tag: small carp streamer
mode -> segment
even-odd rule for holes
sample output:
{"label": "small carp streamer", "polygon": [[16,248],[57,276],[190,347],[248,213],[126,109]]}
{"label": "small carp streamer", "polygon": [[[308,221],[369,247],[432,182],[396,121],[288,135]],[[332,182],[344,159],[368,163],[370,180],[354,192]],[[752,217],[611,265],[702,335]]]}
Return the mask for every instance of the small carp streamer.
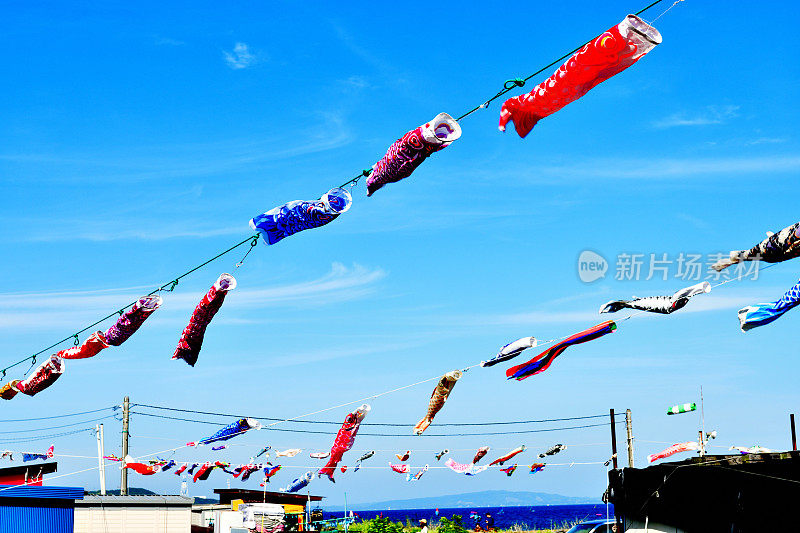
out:
{"label": "small carp streamer", "polygon": [[374,456],[376,451],[372,450],[365,453],[357,460],[355,466],[353,470],[353,472],[355,472],[359,470],[362,462]]}
{"label": "small carp streamer", "polygon": [[233,477],[237,479],[240,475],[243,482],[248,480],[251,474],[260,470],[263,468],[263,464],[250,463],[241,465],[233,469]]}
{"label": "small carp streamer", "polygon": [[429,467],[429,465],[427,464],[415,474],[413,476],[409,473],[406,474],[406,481],[408,482],[415,481],[419,481],[424,474],[424,473],[428,471]]}
{"label": "small carp streamer", "polygon": [[508,369],[506,373],[508,379],[523,380],[533,375],[543,372],[548,369],[554,360],[570,346],[587,342],[611,333],[616,330],[617,326],[613,321],[608,321],[573,335],[561,342],[554,345],[532,359],[526,362]]}
{"label": "small carp streamer", "polygon": [[203,342],[206,329],[209,324],[222,305],[228,292],[236,287],[236,279],[228,273],[223,273],[205,295],[195,309],[186,328],[184,329],[172,359],[182,359],[192,367],[196,364]]}
{"label": "small carp streamer", "polygon": [[713,270],[720,271],[734,264],[746,261],[764,261],[770,263],[777,263],[792,259],[800,256],[800,221],[775,233],[768,232],[768,237],[748,250],[741,250],[731,251],[728,258],[723,259],[712,265]]}
{"label": "small carp streamer", "polygon": [[411,452],[409,451],[411,450],[407,451],[402,454],[395,454],[395,455],[399,461],[404,462],[402,461],[406,461],[409,459]]}
{"label": "small carp streamer", "polygon": [[161,467],[160,465],[152,465],[140,462],[136,462],[132,457],[126,456],[121,469],[129,469],[141,475],[152,475],[160,471]]}
{"label": "small carp streamer", "polygon": [[603,305],[599,312],[602,313],[613,313],[625,308],[633,309],[662,314],[669,314],[684,307],[688,303],[690,298],[699,294],[708,293],[712,290],[710,283],[706,281],[680,290],[675,293],[671,296],[656,296],[640,298],[635,298],[631,300],[621,300],[611,301]]}
{"label": "small carp streamer", "polygon": [[450,457],[444,464],[453,471],[460,474],[469,475],[475,475],[486,470],[489,466],[484,466],[478,467],[472,463],[466,464],[459,463],[455,461]]}
{"label": "small carp streamer", "polygon": [[54,447],[52,444],[44,454],[36,453],[30,453],[22,452],[23,462],[27,462],[35,460],[47,460],[54,457]]}
{"label": "small carp streamer", "polygon": [[458,370],[454,370],[443,375],[440,379],[432,393],[426,415],[414,426],[413,433],[416,435],[420,435],[429,427],[435,416],[442,408],[453,389],[458,379],[462,378],[462,372]]}
{"label": "small carp streamer", "polygon": [[214,462],[207,462],[203,463],[200,467],[195,473],[193,478],[193,482],[197,482],[198,480],[203,481],[207,480],[210,474],[214,469],[219,468],[225,471],[229,463],[220,461],[216,461]]}
{"label": "small carp streamer", "polygon": [[648,455],[647,459],[649,463],[668,457],[680,452],[699,450],[699,444],[695,441],[686,442],[675,444],[658,453],[654,454]]}
{"label": "small carp streamer", "polygon": [[169,470],[176,466],[177,464],[175,460],[170,459],[169,461],[161,466],[161,471],[164,472]]}
{"label": "small carp streamer", "polygon": [[526,450],[526,445],[522,445],[510,452],[496,459],[489,464],[489,466],[494,466],[492,465],[498,464],[503,465],[504,463],[520,453]]}
{"label": "small carp streamer", "polygon": [[62,350],[56,353],[57,355],[65,359],[82,359],[92,357],[96,355],[102,350],[108,347],[109,345],[104,335],[101,331],[97,331],[87,338],[81,345]]}
{"label": "small carp streamer", "polygon": [[747,331],[751,329],[771,323],[779,318],[788,311],[800,304],[800,280],[795,285],[788,290],[779,300],[769,303],[762,303],[748,306],[738,311],[738,315],[742,331]]}
{"label": "small carp streamer", "polygon": [[288,450],[278,451],[276,449],[275,454],[276,458],[279,457],[287,457],[291,458],[296,456],[297,455],[302,452],[302,449],[286,449]]}
{"label": "small carp streamer", "polygon": [[435,454],[437,461],[441,460],[441,458],[445,455],[449,453],[449,449],[445,449],[439,452],[440,453]]}
{"label": "small carp streamer", "polygon": [[179,476],[184,473],[183,472],[187,470],[187,464],[182,464],[174,473],[174,474]]}
{"label": "small carp streamer", "polygon": [[472,464],[476,464],[478,462],[490,451],[490,447],[488,446],[481,446],[477,451],[472,461]]}
{"label": "small carp streamer", "polygon": [[508,99],[502,106],[499,124],[499,129],[504,132],[507,122],[513,121],[518,135],[524,138],[542,118],[546,117],[581,97],[598,84],[623,71],[635,63],[662,41],[660,33],[654,28],[635,15],[628,15],[622,22],[606,31],[573,55],[550,77],[536,86],[530,93]]}
{"label": "small carp streamer", "polygon": [[0,386],[0,398],[6,400],[10,400],[14,398],[19,392],[16,387],[19,384],[20,380],[13,380]]}
{"label": "small carp streamer", "polygon": [[329,457],[330,453],[328,452],[313,452],[308,455],[312,458],[319,459],[324,459]]}
{"label": "small carp streamer", "polygon": [[535,463],[531,465],[529,473],[532,474],[538,473],[544,469],[546,465],[543,463]]}
{"label": "small carp streamer", "polygon": [[499,353],[493,358],[487,361],[481,361],[481,367],[490,367],[502,362],[512,359],[527,349],[537,345],[537,340],[533,337],[524,337],[506,345],[500,349]]}
{"label": "small carp streamer", "polygon": [[514,473],[518,466],[519,465],[515,463],[514,465],[509,467],[500,469],[501,472],[504,472],[509,478]]}
{"label": "small carp streamer", "polygon": [[343,454],[351,449],[353,445],[361,423],[371,408],[368,404],[363,404],[356,410],[347,415],[335,439],[330,452],[330,457],[327,464],[318,472],[318,476],[326,475],[330,481],[335,482],[334,477],[335,470],[338,463],[342,460]]}
{"label": "small carp streamer", "polygon": [[262,448],[256,456],[256,457],[260,457],[262,455],[266,453],[267,454],[266,457],[268,458],[269,456],[268,451],[272,449],[271,446],[266,446]]}
{"label": "small carp streamer", "polygon": [[195,442],[187,443],[187,446],[194,446],[205,445],[216,442],[227,440],[240,435],[252,429],[260,430],[262,426],[256,419],[250,418],[242,418],[230,424],[219,430],[210,436]]}
{"label": "small carp streamer", "polygon": [[679,404],[671,407],[667,410],[667,415],[672,415],[695,411],[697,407],[696,403],[692,402],[690,403]]}
{"label": "small carp streamer", "polygon": [[161,297],[157,295],[149,295],[141,298],[127,311],[118,319],[116,323],[105,332],[104,337],[108,345],[119,346],[131,337],[142,325],[147,318],[156,310],[161,306],[163,301]]}
{"label": "small carp streamer", "polygon": [[390,146],[385,156],[373,166],[373,171],[367,180],[368,197],[387,184],[397,182],[410,176],[417,167],[432,154],[443,149],[461,136],[462,131],[459,124],[448,113],[440,113],[431,121],[415,129],[408,132]]}
{"label": "small carp streamer", "polygon": [[741,455],[750,454],[773,453],[773,450],[756,445],[750,447],[733,446],[729,449],[739,451]]}
{"label": "small carp streamer", "polygon": [[392,471],[402,474],[408,474],[410,471],[410,466],[407,464],[392,464],[390,461],[389,465]]}
{"label": "small carp streamer", "polygon": [[291,493],[296,492],[307,486],[313,479],[314,475],[312,471],[307,471],[303,476],[296,479],[291,482],[287,487],[280,489],[280,492],[286,492]]}
{"label": "small carp streamer", "polygon": [[563,444],[555,444],[548,449],[544,452],[539,454],[538,457],[543,458],[547,456],[551,456],[559,453],[567,449],[567,446]]}
{"label": "small carp streamer", "polygon": [[65,363],[61,357],[56,354],[53,354],[35,370],[31,376],[16,383],[15,387],[18,391],[30,396],[33,396],[52,385],[63,373],[65,368]]}
{"label": "small carp streamer", "polygon": [[306,201],[296,200],[274,208],[250,220],[249,225],[259,233],[267,245],[272,245],[287,237],[304,230],[321,227],[331,222],[351,207],[352,197],[348,191],[340,188],[334,188],[327,192],[317,201]]}
{"label": "small carp streamer", "polygon": [[273,466],[271,463],[267,463],[263,469],[264,473],[264,479],[260,485],[261,486],[265,486],[264,484],[270,482],[271,477],[273,477],[277,472],[281,470],[281,465],[277,465]]}

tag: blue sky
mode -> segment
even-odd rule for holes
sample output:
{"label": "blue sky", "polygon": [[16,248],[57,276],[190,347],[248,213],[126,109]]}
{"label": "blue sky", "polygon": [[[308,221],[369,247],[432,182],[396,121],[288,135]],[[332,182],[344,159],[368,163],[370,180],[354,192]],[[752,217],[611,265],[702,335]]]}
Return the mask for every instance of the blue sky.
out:
{"label": "blue sky", "polygon": [[[775,23],[797,14],[792,2],[775,2],[766,17],[746,4],[684,1],[658,20],[664,42],[638,63],[539,124],[525,140],[496,129],[501,100],[462,121],[463,137],[424,163],[409,179],[366,198],[363,183],[354,189],[354,207],[329,226],[293,236],[270,248],[260,244],[239,269],[239,250],[187,278],[132,340],[91,360],[68,362],[67,373],[48,391],[2,404],[1,420],[56,415],[119,404],[126,393],[137,403],[286,418],[338,405],[477,363],[520,336],[554,339],[599,323],[598,306],[611,299],[674,292],[683,280],[616,281],[613,262],[619,253],[712,253],[747,247],[798,219],[790,197],[800,169],[797,44],[775,33]],[[494,94],[508,77],[525,76],[616,23],[645,4],[577,2],[568,3],[427,5],[418,11],[321,3],[103,3],[87,9],[57,2],[4,8],[6,82],[0,88],[0,176],[4,191],[0,230],[5,246],[0,314],[0,363],[16,361],[94,321],[249,235],[248,219],[290,199],[313,199],[373,164],[396,138],[443,111],[457,116]],[[477,422],[570,417],[633,409],[637,464],[669,444],[696,438],[698,416],[665,416],[669,405],[697,399],[704,386],[706,427],[719,431],[718,446],[758,444],[779,450],[789,447],[788,414],[798,406],[793,312],[764,328],[741,334],[735,312],[745,304],[774,300],[798,279],[795,261],[764,271],[758,280],[725,284],[673,316],[635,316],[606,338],[566,351],[547,372],[523,382],[506,382],[502,365],[466,373],[435,422]],[[490,472],[471,478],[433,469],[416,485],[385,469],[368,469],[311,484],[332,503],[419,496],[503,488],[599,497],[605,487],[605,466],[554,466],[535,476]],[[381,450],[370,466],[383,466],[397,452],[416,449],[411,465],[435,461],[430,450],[448,448],[465,463],[482,444],[499,453],[525,442],[531,450],[519,464],[558,441],[571,447],[552,462],[598,462],[609,458],[608,427],[551,433],[474,437],[359,437],[344,465],[368,449]],[[239,282],[210,327],[195,368],[169,359],[192,308],[221,272],[232,272]],[[331,435],[260,432],[243,436],[217,457],[242,463],[264,446],[304,448],[272,482],[279,487],[314,465],[306,452],[330,448]],[[213,426],[133,415],[131,454],[144,455],[179,446],[215,430]],[[433,382],[375,399],[366,422],[415,423],[424,414]],[[96,442],[89,433],[22,444],[0,443],[0,448],[44,450],[52,440],[64,455],[93,456]],[[589,248],[613,263],[606,278],[587,285],[577,278],[577,256]],[[175,493],[180,479],[168,474],[143,479],[131,473],[131,485]],[[61,457],[60,474],[95,467],[91,458]],[[106,449],[119,454],[119,422],[106,421]],[[58,479],[58,483],[97,487],[95,471]],[[189,487],[192,495],[207,495],[226,480],[216,472],[208,482]],[[55,422],[0,423],[3,432],[53,427]],[[176,460],[208,459],[211,451],[177,450]],[[318,414],[318,420],[342,420],[349,407]],[[670,4],[666,2],[644,15],[653,19]],[[109,466],[109,486],[118,486],[118,473]]]}

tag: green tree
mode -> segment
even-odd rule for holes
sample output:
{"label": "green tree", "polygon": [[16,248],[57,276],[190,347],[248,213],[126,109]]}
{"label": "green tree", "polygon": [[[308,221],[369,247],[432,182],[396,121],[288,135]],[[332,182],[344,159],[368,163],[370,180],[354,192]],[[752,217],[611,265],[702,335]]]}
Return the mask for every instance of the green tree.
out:
{"label": "green tree", "polygon": [[365,533],[403,533],[402,523],[397,523],[393,522],[387,518],[382,518],[378,517],[368,521],[366,526]]}
{"label": "green tree", "polygon": [[458,515],[453,515],[449,521],[446,517],[441,517],[438,528],[438,533],[466,533],[467,530],[464,527],[462,523],[462,516]]}

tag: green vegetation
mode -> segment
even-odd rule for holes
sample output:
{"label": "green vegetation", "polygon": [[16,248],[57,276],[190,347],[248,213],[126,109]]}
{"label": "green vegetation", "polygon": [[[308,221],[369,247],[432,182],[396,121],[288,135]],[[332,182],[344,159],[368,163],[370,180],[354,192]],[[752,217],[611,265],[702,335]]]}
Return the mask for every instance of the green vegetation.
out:
{"label": "green vegetation", "polygon": [[[420,527],[412,524],[410,519],[406,518],[405,525],[402,521],[394,522],[387,518],[374,518],[376,519],[363,520],[352,523],[347,530],[352,533],[419,533]],[[428,524],[428,533],[469,533],[473,531],[464,527],[461,515],[454,515],[449,519],[442,516],[439,521]],[[525,523],[516,523],[506,530],[497,529],[494,533],[565,533],[574,523],[565,522],[560,525],[556,525],[551,529],[543,529],[531,530]],[[344,527],[340,525],[337,530],[344,531]]]}

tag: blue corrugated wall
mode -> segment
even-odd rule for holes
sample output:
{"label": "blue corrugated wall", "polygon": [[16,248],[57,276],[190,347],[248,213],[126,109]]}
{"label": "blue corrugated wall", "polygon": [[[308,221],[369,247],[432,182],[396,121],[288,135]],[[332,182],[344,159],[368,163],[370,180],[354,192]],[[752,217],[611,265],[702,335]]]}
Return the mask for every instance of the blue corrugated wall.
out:
{"label": "blue corrugated wall", "polygon": [[74,533],[74,505],[72,501],[66,502],[51,499],[47,500],[4,498],[0,498],[0,533]]}

